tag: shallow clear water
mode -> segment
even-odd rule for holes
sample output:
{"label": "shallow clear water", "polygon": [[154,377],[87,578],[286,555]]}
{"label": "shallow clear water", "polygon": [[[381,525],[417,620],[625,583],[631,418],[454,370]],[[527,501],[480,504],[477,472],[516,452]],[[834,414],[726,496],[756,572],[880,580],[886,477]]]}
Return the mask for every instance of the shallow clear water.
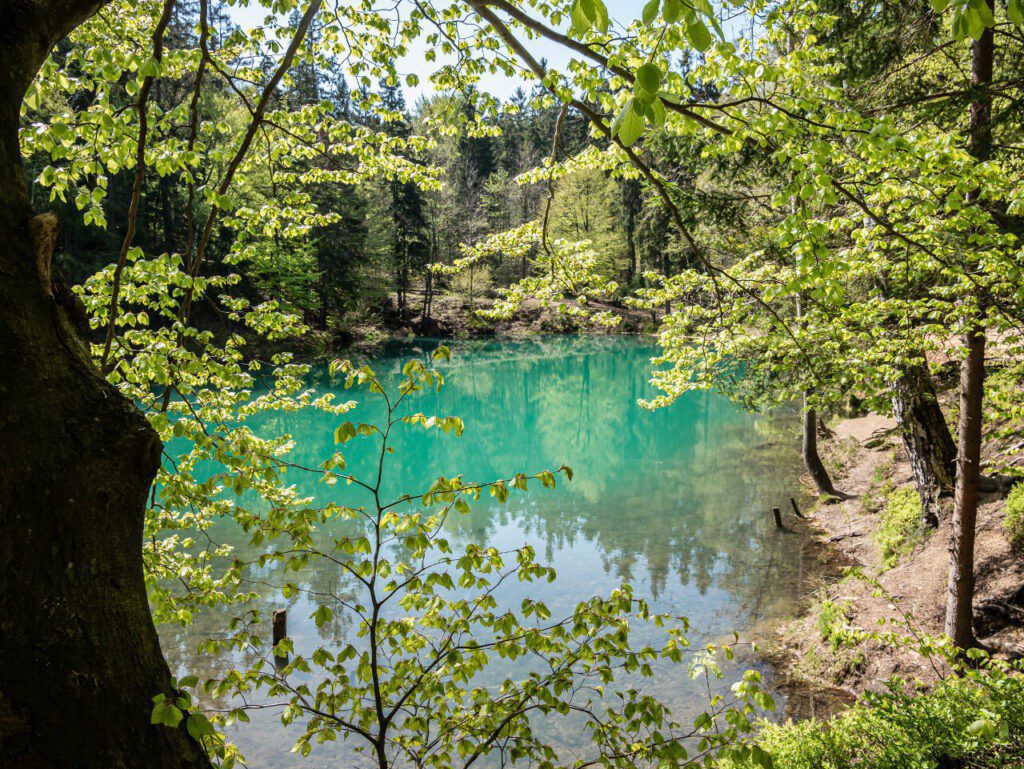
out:
{"label": "shallow clear water", "polygon": [[[556,618],[593,594],[606,594],[625,580],[656,609],[689,616],[694,644],[722,639],[793,612],[808,574],[802,536],[774,529],[769,511],[799,492],[798,426],[795,413],[749,414],[715,394],[690,393],[668,408],[650,413],[636,402],[655,393],[647,381],[655,346],[641,338],[551,337],[526,341],[455,342],[443,392],[418,396],[409,410],[461,416],[467,426],[462,439],[414,430],[402,436],[386,480],[392,491],[423,491],[438,474],[482,480],[570,465],[576,478],[553,491],[514,495],[504,507],[484,497],[468,515],[450,520],[448,536],[454,545],[476,542],[507,548],[529,543],[558,570],[555,584],[512,585],[501,597],[516,607],[524,596],[545,600]],[[307,760],[288,753],[297,734],[281,726],[272,712],[262,711],[232,733],[253,767],[352,765],[336,744],[318,749]],[[345,418],[330,418],[319,412],[274,414],[260,429],[290,433],[297,443],[292,461],[314,467],[334,452],[333,429],[341,420],[372,421],[381,410],[363,403]],[[176,672],[210,676],[238,661],[196,654],[198,641],[224,633],[229,619],[242,609],[207,611],[191,628],[161,628],[165,650]],[[347,636],[352,627],[340,621],[318,630],[309,616],[316,607],[307,597],[287,601],[268,589],[263,611],[288,606],[289,633],[300,650]],[[649,687],[671,704],[680,716],[699,708],[706,694],[701,684],[689,680],[684,664],[661,671]],[[396,375],[403,361],[434,346],[427,342],[391,352],[372,362],[376,370]],[[334,588],[342,581],[334,570],[313,566],[298,577],[311,586]],[[226,524],[216,534],[246,554],[244,539]],[[353,447],[348,468],[357,474],[372,457]],[[312,494],[318,486],[298,476],[290,480]],[[326,373],[319,373],[317,387],[330,388]],[[362,395],[343,390],[339,398],[360,400]],[[746,658],[730,674],[759,662]]]}

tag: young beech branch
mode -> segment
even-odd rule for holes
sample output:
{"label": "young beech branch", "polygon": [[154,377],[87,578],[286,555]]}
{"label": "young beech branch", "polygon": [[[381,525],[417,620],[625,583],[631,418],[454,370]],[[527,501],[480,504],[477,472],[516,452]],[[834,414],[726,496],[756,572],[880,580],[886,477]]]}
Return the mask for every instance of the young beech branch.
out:
{"label": "young beech branch", "polygon": [[[226,195],[241,164],[247,155],[254,138],[261,127],[269,102],[284,76],[290,68],[298,51],[322,5],[322,0],[313,0],[307,8],[283,57],[263,90],[241,143],[232,157],[217,188],[218,198]],[[195,247],[195,255],[191,265],[185,265],[193,281],[198,275],[212,231],[220,210],[215,202],[207,216],[200,236]],[[190,283],[178,308],[178,321],[182,326],[177,339],[177,346],[181,347],[184,342],[184,325],[188,320],[194,293],[192,283]],[[162,410],[166,411],[169,405],[171,387],[165,390]],[[203,56],[208,58],[208,52],[204,45]],[[201,86],[197,83],[194,99]]]}
{"label": "young beech branch", "polygon": [[[146,167],[145,156],[148,134],[148,100],[155,77],[160,73],[156,72],[145,76],[137,98],[137,108],[139,127],[136,155],[136,166],[127,219],[127,227],[113,275],[107,327],[100,367],[103,374],[109,373],[109,357],[115,333],[121,278],[127,262],[127,257],[136,233],[137,217]],[[159,66],[163,58],[163,38],[170,21],[176,0],[166,0],[160,17],[152,35],[153,58]]]}

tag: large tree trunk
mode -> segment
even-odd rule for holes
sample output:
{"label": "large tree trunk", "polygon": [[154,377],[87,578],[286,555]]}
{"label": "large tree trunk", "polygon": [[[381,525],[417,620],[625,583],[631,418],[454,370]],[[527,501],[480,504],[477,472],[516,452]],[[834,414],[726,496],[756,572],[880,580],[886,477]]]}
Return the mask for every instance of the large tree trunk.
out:
{"label": "large tree trunk", "polygon": [[931,377],[925,363],[905,367],[892,390],[891,402],[901,433],[905,449],[909,458],[915,483],[921,502],[922,524],[927,527],[937,526],[939,517],[939,498],[952,493],[955,481],[956,446],[940,407]]}
{"label": "large tree trunk", "polygon": [[[945,631],[959,648],[967,648],[975,643],[972,624],[974,585],[974,549],[981,447],[986,338],[984,324],[983,297],[978,297],[979,310],[977,320],[964,336],[966,355],[961,367],[960,413],[955,499],[949,547],[950,561],[945,622]],[[980,160],[987,159],[991,144],[991,97],[986,88],[993,78],[994,34],[992,29],[986,29],[980,38],[971,45],[971,84],[981,88],[970,107],[970,153]],[[968,202],[976,202],[980,191],[975,190],[968,194]]]}
{"label": "large tree trunk", "polygon": [[819,494],[834,496],[839,496],[818,452],[817,422],[818,422],[816,410],[807,406],[808,400],[806,392],[804,397],[802,454],[805,466],[814,482]]}
{"label": "large tree trunk", "polygon": [[94,12],[99,2],[0,2],[0,153],[0,633],[0,765],[21,769],[153,767],[209,767],[203,752],[184,730],[150,725],[153,695],[170,692],[171,678],[160,649],[145,594],[141,549],[145,500],[160,458],[161,444],[143,416],[99,375],[50,292],[49,263],[55,219],[33,216],[21,172],[17,131],[23,93],[54,42]]}

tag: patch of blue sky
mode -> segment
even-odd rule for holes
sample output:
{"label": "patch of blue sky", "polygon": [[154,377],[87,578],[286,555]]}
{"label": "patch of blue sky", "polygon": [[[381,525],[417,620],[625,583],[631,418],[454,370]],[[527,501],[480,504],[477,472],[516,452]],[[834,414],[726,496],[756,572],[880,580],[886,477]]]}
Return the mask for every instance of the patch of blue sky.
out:
{"label": "patch of blue sky", "polygon": [[[429,45],[424,35],[411,42],[409,53],[399,64],[399,70],[403,75],[416,74],[420,81],[414,86],[403,85],[407,104],[414,105],[420,98],[432,96],[435,92],[428,75],[442,65],[454,61],[439,54],[434,62],[427,61],[426,54]],[[508,99],[519,88],[529,89],[534,84],[499,73],[482,75],[479,85],[479,89],[503,100]],[[544,39],[529,40],[529,48],[536,58],[544,60],[553,68],[559,69],[565,67],[572,56],[571,52],[558,44]],[[639,17],[646,0],[605,0],[613,27],[624,28]],[[270,11],[256,0],[245,6],[229,6],[228,13],[233,21],[245,30],[262,24]],[[739,29],[735,19],[725,25],[726,34]]]}

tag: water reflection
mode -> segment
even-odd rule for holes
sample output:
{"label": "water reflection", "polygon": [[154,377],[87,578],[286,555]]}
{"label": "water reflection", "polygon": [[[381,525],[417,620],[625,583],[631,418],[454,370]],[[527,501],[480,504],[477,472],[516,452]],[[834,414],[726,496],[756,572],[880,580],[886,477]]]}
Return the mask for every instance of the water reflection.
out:
{"label": "water reflection", "polygon": [[[693,393],[666,409],[648,413],[636,401],[654,393],[647,381],[655,348],[640,338],[560,338],[507,342],[472,342],[455,345],[444,391],[415,397],[409,411],[459,415],[467,427],[461,440],[413,429],[401,434],[385,485],[392,494],[424,491],[435,476],[460,474],[475,481],[567,465],[576,470],[576,480],[553,491],[535,491],[501,506],[482,499],[469,514],[448,519],[448,537],[455,546],[477,541],[505,548],[530,543],[559,571],[554,585],[508,586],[501,599],[516,605],[525,595],[546,600],[555,616],[570,611],[578,601],[628,581],[659,610],[688,615],[694,627],[694,641],[701,642],[792,612],[806,574],[801,537],[774,530],[768,510],[797,492],[799,468],[795,414],[751,415],[712,394]],[[348,589],[338,569],[320,563],[288,577],[308,590],[287,603],[276,588],[280,576],[253,568],[248,575],[266,617],[272,608],[288,608],[290,635],[299,651],[315,646],[318,639],[340,641],[353,631],[344,614],[318,630],[309,617],[317,607],[308,594],[339,595]],[[199,640],[224,634],[230,618],[245,610],[235,607],[207,611],[189,628],[163,628],[164,649],[178,671],[211,677],[238,661],[195,653]],[[292,738],[267,711],[234,735],[253,765],[332,765],[340,755],[331,748],[304,760],[288,756]],[[264,417],[258,428],[268,434],[289,433],[297,441],[293,461],[313,468],[334,452],[333,423],[316,412],[278,412]],[[659,694],[685,713],[701,703],[684,671],[670,671],[655,684]],[[304,494],[358,505],[358,489],[340,485],[330,490],[306,475],[289,478]],[[430,348],[427,344],[394,352],[374,362],[375,369],[396,376],[403,361]],[[213,534],[247,558],[255,553],[242,534],[225,520]],[[368,471],[374,452],[354,441],[346,455],[350,472]],[[355,421],[374,422],[380,412],[368,402],[346,417]],[[333,387],[325,370],[313,377],[320,390]]]}

